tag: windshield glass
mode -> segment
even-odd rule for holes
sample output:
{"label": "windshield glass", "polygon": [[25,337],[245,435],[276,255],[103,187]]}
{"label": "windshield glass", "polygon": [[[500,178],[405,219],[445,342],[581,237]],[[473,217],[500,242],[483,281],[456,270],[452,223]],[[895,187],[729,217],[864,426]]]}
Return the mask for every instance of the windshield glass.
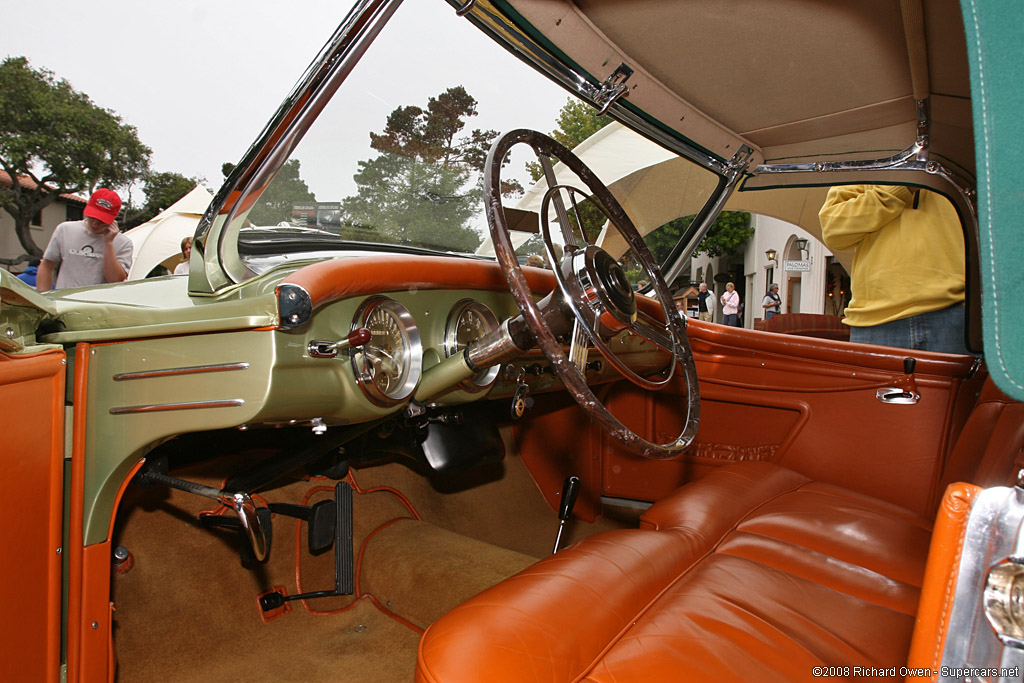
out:
{"label": "windshield glass", "polygon": [[[608,135],[610,121],[500,47],[444,2],[406,2],[399,8],[249,212],[239,238],[239,252],[251,270],[260,272],[284,259],[303,258],[345,250],[393,249],[493,256],[483,209],[482,172],[488,149],[500,134],[516,128],[531,128],[551,135],[572,149],[591,136],[604,136],[589,163],[637,219],[643,234],[679,217],[697,213],[717,185],[718,177],[661,149],[659,159],[682,166],[655,174],[633,161],[629,141]],[[535,156],[523,146],[514,149],[503,168],[505,207],[537,212],[544,189],[531,189],[543,174]],[[513,237],[523,261],[544,251],[535,234],[526,231]],[[602,240],[602,217],[581,216],[591,240]],[[614,234],[605,236],[615,258],[630,259]],[[538,220],[524,222],[535,232]],[[643,207],[653,204],[661,208],[651,212]]]}

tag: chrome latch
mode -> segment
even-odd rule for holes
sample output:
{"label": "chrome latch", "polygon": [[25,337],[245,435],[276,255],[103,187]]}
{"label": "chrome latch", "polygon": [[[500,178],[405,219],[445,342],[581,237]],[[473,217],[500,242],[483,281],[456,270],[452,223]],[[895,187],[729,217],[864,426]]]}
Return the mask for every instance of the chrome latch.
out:
{"label": "chrome latch", "polygon": [[916,392],[906,391],[898,387],[885,387],[877,390],[876,397],[879,401],[889,404],[916,404],[920,398],[920,394]]}
{"label": "chrome latch", "polygon": [[593,97],[598,108],[598,116],[603,116],[617,99],[628,94],[628,88],[625,84],[626,80],[633,75],[634,70],[623,63],[617,67],[596,90]]}
{"label": "chrome latch", "polygon": [[309,342],[307,350],[310,357],[319,358],[335,358],[340,350],[352,347],[359,347],[363,346],[369,342],[371,338],[371,331],[367,328],[358,328],[342,339],[337,341],[326,341],[316,340]]}

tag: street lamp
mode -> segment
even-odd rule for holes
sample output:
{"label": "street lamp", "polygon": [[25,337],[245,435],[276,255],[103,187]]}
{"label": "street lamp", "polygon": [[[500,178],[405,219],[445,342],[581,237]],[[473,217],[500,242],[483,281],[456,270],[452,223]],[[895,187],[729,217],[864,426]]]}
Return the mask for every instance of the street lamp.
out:
{"label": "street lamp", "polygon": [[774,249],[769,249],[764,253],[769,261],[774,261],[777,255],[777,251]]}
{"label": "street lamp", "polygon": [[794,240],[794,244],[801,253],[807,250],[808,242],[807,238],[799,238]]}

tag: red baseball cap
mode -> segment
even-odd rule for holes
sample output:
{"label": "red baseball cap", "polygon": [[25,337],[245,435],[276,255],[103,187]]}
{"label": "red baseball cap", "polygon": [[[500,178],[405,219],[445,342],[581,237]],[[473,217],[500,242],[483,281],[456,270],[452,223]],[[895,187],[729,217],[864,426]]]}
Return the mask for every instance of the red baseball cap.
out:
{"label": "red baseball cap", "polygon": [[121,198],[114,191],[104,188],[99,188],[91,196],[83,212],[84,216],[97,219],[108,225],[114,221],[121,210],[122,202]]}

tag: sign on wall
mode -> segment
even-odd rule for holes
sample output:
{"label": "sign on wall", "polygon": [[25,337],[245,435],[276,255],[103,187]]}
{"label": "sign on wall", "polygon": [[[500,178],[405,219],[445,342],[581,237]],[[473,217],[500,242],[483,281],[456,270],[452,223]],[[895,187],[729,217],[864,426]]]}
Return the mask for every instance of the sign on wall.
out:
{"label": "sign on wall", "polygon": [[811,272],[811,261],[807,260],[786,260],[784,263],[784,270],[788,271],[807,272]]}

